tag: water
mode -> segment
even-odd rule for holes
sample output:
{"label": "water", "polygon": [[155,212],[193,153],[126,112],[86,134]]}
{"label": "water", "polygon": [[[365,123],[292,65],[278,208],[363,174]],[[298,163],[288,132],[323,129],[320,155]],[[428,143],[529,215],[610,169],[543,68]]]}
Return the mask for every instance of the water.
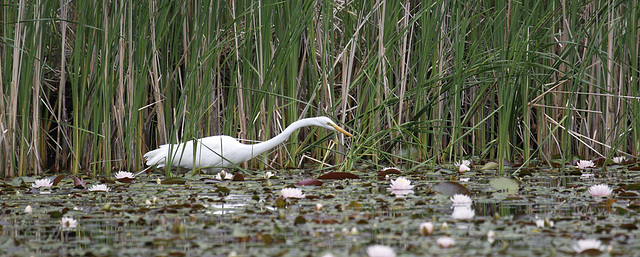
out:
{"label": "water", "polygon": [[[638,173],[617,165],[606,172],[598,168],[591,170],[595,176],[586,178],[576,174],[572,169],[534,169],[531,175],[519,177],[498,176],[494,171],[471,171],[458,176],[431,170],[422,170],[403,175],[414,184],[413,193],[398,198],[387,190],[390,181],[379,181],[376,171],[354,172],[362,178],[350,180],[324,180],[323,186],[298,186],[307,197],[303,199],[286,199],[284,208],[278,208],[276,203],[282,188],[294,186],[301,179],[319,177],[319,172],[294,170],[278,171],[278,177],[267,180],[258,175],[245,175],[245,181],[214,181],[210,176],[185,178],[186,184],[158,185],[156,181],[160,174],[142,175],[131,184],[106,180],[111,192],[91,192],[74,188],[71,178],[65,178],[46,195],[32,190],[30,183],[18,183],[14,180],[1,182],[2,214],[0,221],[0,253],[15,255],[112,255],[131,256],[172,255],[203,256],[305,256],[321,256],[329,251],[335,256],[366,256],[366,247],[377,244],[389,246],[400,256],[422,255],[455,256],[493,255],[519,256],[542,255],[574,255],[573,247],[579,239],[600,239],[603,245],[611,246],[612,252],[604,248],[603,255],[625,255],[640,251],[637,226],[638,192]],[[449,196],[433,191],[434,185],[449,181],[458,183],[472,193],[474,216],[470,221],[455,220],[451,215],[453,210]],[[593,198],[587,191],[591,185],[606,183],[614,190],[613,196],[606,199]],[[432,222],[436,227],[432,235],[419,235],[418,225],[426,221]],[[456,240],[455,245],[447,249],[437,246],[436,239],[448,235]],[[78,227],[63,229],[60,221],[63,216],[77,219]],[[487,235],[489,231],[495,231],[495,241],[489,243]],[[538,227],[535,220],[546,220],[546,226]],[[24,212],[28,204],[33,210],[32,215]],[[400,175],[390,175],[394,179]]]}

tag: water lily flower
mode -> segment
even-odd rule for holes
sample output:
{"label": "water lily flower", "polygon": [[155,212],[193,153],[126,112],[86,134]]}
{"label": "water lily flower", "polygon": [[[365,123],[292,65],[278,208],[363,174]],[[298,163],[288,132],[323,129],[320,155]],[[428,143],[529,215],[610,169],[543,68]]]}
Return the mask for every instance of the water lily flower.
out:
{"label": "water lily flower", "polygon": [[300,189],[294,188],[284,188],[281,190],[281,194],[283,198],[304,198],[305,196]]}
{"label": "water lily flower", "polygon": [[466,177],[468,178],[459,178],[459,181],[463,182],[467,182],[470,181],[470,178]]}
{"label": "water lily flower", "polygon": [[449,229],[449,226],[447,222],[443,222],[441,226],[441,230],[445,230]]}
{"label": "water lily flower", "polygon": [[590,173],[585,173],[581,174],[581,179],[586,179],[590,178],[594,176],[594,174]]}
{"label": "water lily flower", "polygon": [[126,179],[134,179],[134,174],[130,172],[124,171],[119,171],[114,174],[116,175],[114,175],[117,180]]}
{"label": "water lily flower", "polygon": [[419,225],[419,233],[424,236],[426,235],[430,235],[433,233],[434,227],[433,223],[429,222],[424,222]]}
{"label": "water lily flower", "polygon": [[626,161],[626,157],[622,156],[618,157],[613,157],[612,160],[614,163],[618,164],[622,163]]}
{"label": "water lily flower", "polygon": [[98,185],[94,185],[87,190],[92,191],[101,191],[106,192],[110,191],[110,188],[105,184],[96,184]]}
{"label": "water lily flower", "polygon": [[30,214],[34,213],[33,212],[32,208],[29,204],[28,206],[26,206],[24,211],[26,212],[24,213]]}
{"label": "water lily flower", "polygon": [[612,194],[612,189],[608,186],[605,184],[598,184],[600,185],[595,185],[590,187],[588,190],[591,195],[597,197],[604,197],[608,196]]}
{"label": "water lily flower", "polygon": [[46,188],[50,188],[53,186],[53,182],[50,179],[46,178],[44,179],[35,180],[35,183],[32,184],[32,187],[35,188],[39,188],[43,187]]}
{"label": "water lily flower", "polygon": [[595,167],[595,165],[593,161],[589,160],[580,160],[575,164],[577,164],[577,168],[582,169],[590,168]]}
{"label": "water lily flower", "polygon": [[227,172],[223,170],[216,175],[216,179],[221,180],[226,179],[224,180],[229,180],[233,179],[233,174]]}
{"label": "water lily flower", "polygon": [[465,206],[461,207],[454,207],[454,212],[453,210],[452,216],[454,219],[463,220],[468,220],[474,217],[475,215],[475,211],[469,207]]}
{"label": "water lily flower", "polygon": [[472,200],[469,196],[462,194],[455,194],[454,196],[449,199],[453,202],[453,206],[469,206],[472,204]]}
{"label": "water lily flower", "polygon": [[545,222],[543,219],[537,219],[535,222],[537,227],[542,228],[544,228]]}
{"label": "water lily flower", "polygon": [[453,238],[444,236],[446,237],[442,237],[438,238],[436,242],[438,246],[442,247],[443,248],[448,248],[454,245],[455,245],[455,241]]}
{"label": "water lily flower", "polygon": [[69,230],[77,227],[78,223],[79,222],[75,219],[67,217],[62,217],[60,223],[63,230]]}
{"label": "water lily flower", "polygon": [[585,239],[583,240],[579,240],[576,245],[572,247],[576,253],[581,253],[587,250],[591,250],[592,249],[602,251],[606,250],[604,244],[603,246],[600,240],[594,239]]}
{"label": "water lily flower", "polygon": [[386,167],[381,170],[381,171],[387,173],[394,173],[399,174],[401,173],[399,168],[395,167]]}
{"label": "water lily flower", "polygon": [[396,254],[392,248],[387,246],[379,245],[372,245],[374,246],[369,246],[366,251],[369,257],[394,257],[397,255]]}
{"label": "water lily flower", "polygon": [[315,208],[317,212],[318,211],[321,211],[323,207],[324,206],[320,203],[317,203]]}
{"label": "water lily flower", "polygon": [[387,189],[393,194],[397,197],[402,197],[406,195],[414,193],[414,191],[412,190],[401,190]]}
{"label": "water lily flower", "polygon": [[264,178],[267,179],[268,179],[275,175],[276,174],[270,171],[268,171],[264,174]]}
{"label": "water lily flower", "polygon": [[495,240],[495,232],[492,230],[490,230],[487,234],[487,240],[489,243],[493,243]]}
{"label": "water lily flower", "polygon": [[460,161],[457,161],[453,164],[457,167],[458,167],[460,173],[462,173],[470,170],[471,162],[470,160],[464,160]]}
{"label": "water lily flower", "polygon": [[390,185],[393,190],[410,190],[414,187],[409,180],[403,177],[399,177],[394,181],[395,180],[391,180],[391,185]]}

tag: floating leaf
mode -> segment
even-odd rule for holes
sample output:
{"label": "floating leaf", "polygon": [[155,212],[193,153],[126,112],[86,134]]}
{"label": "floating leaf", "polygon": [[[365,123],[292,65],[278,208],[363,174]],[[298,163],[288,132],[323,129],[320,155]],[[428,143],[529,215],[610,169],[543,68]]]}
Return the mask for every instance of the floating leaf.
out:
{"label": "floating leaf", "polygon": [[86,183],[83,178],[73,177],[74,185],[75,188],[83,189],[86,188]]}
{"label": "floating leaf", "polygon": [[238,173],[234,175],[232,179],[232,181],[244,181],[244,176],[242,174]]}
{"label": "floating leaf", "polygon": [[294,220],[294,225],[304,224],[306,223],[306,219],[301,215],[299,216],[297,216]]}
{"label": "floating leaf", "polygon": [[168,178],[162,181],[162,184],[185,184],[186,182],[187,181],[183,178],[175,177],[170,177],[172,178]]}
{"label": "floating leaf", "polygon": [[53,186],[55,186],[66,176],[64,175],[60,175],[56,176],[53,180]]}
{"label": "floating leaf", "polygon": [[480,169],[481,170],[493,170],[498,169],[499,166],[498,163],[490,161],[490,162],[485,163]]}
{"label": "floating leaf", "polygon": [[456,182],[440,182],[432,187],[431,190],[432,190],[451,197],[452,196],[456,194],[462,194],[466,195],[471,196],[471,192],[464,186]]}
{"label": "floating leaf", "polygon": [[529,222],[534,222],[535,220],[535,218],[534,217],[523,212],[519,212],[515,213],[512,219],[512,221]]}
{"label": "floating leaf", "polygon": [[503,193],[512,194],[517,193],[519,187],[519,183],[517,180],[510,178],[502,177],[498,177],[496,178],[492,178],[490,181],[490,186],[503,192]]}
{"label": "floating leaf", "polygon": [[387,174],[402,174],[402,173],[398,168],[394,167],[388,167],[381,170],[381,171],[386,173]]}
{"label": "floating leaf", "polygon": [[359,176],[356,175],[351,173],[343,172],[331,172],[318,177],[318,179],[359,179]]}
{"label": "floating leaf", "polygon": [[355,201],[351,201],[347,207],[349,208],[353,208],[355,209],[360,210],[362,206],[363,205]]}
{"label": "floating leaf", "polygon": [[305,179],[296,183],[296,185],[305,186],[320,186],[324,183],[323,182],[316,179]]}

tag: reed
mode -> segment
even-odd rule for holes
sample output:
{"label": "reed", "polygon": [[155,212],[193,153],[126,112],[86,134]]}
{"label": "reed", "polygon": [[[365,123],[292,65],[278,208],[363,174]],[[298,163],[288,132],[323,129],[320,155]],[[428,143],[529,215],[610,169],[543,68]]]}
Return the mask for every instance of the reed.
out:
{"label": "reed", "polygon": [[44,171],[106,175],[118,170],[138,170],[143,168],[142,154],[158,146],[218,134],[263,141],[281,132],[290,123],[300,118],[327,115],[357,135],[351,140],[316,129],[302,129],[283,145],[241,167],[256,169],[296,167],[308,162],[312,167],[350,170],[362,163],[368,166],[403,165],[408,169],[420,169],[439,163],[474,157],[480,160],[515,161],[548,160],[560,156],[565,160],[625,155],[637,156],[640,150],[640,109],[638,16],[640,5],[633,1],[440,1],[247,1],[191,1],[169,0],[141,1],[35,1],[15,0],[1,4],[0,43],[0,164],[4,177],[37,175]]}

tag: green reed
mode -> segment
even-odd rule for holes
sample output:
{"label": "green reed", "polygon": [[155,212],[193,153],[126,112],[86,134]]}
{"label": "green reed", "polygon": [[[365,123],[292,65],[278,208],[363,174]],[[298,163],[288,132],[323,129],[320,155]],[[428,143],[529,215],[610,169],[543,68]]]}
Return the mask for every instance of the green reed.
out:
{"label": "green reed", "polygon": [[180,0],[134,1],[13,1],[1,4],[0,45],[0,131],[0,164],[6,177],[40,174],[44,170],[100,175],[119,170],[138,170],[144,167],[142,154],[159,146],[219,134],[260,141],[271,138],[299,118],[328,115],[357,136],[351,140],[313,127],[296,132],[285,144],[240,167],[260,169],[295,167],[308,162],[318,168],[333,165],[342,170],[351,170],[361,162],[373,167],[404,164],[408,170],[463,159],[527,162],[560,156],[564,159],[637,155],[640,150],[638,64],[638,22],[639,4],[622,1],[515,2],[511,1],[351,1],[184,1]]}

